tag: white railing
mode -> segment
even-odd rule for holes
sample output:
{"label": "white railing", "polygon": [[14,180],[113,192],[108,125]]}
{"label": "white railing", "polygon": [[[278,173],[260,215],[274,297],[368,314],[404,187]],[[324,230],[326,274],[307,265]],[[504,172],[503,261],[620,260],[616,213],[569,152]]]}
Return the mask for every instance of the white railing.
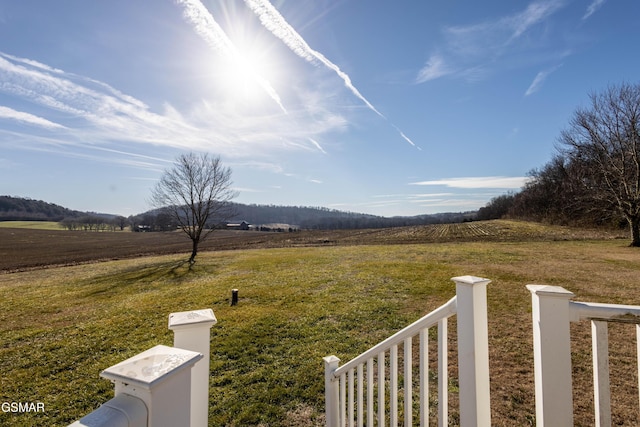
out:
{"label": "white railing", "polygon": [[[429,329],[437,325],[438,333],[438,426],[448,426],[448,346],[447,319],[457,313],[460,422],[462,426],[490,426],[489,374],[486,287],[490,280],[469,276],[452,278],[456,285],[456,296],[440,307],[342,366],[336,356],[324,357],[325,366],[326,423],[328,427],[373,425],[384,426],[388,420],[389,425],[396,426],[402,417],[406,426],[412,426],[415,414],[421,427],[429,424],[429,352],[428,345]],[[414,381],[418,386],[418,410],[414,415],[413,389]],[[419,344],[417,365],[413,360],[414,339],[417,335]],[[415,364],[418,368],[417,381],[413,372]],[[399,411],[399,404],[402,399],[403,411]],[[399,347],[402,347],[402,358],[399,357]],[[389,377],[387,394],[387,372]]]}
{"label": "white railing", "polygon": [[562,287],[538,285],[526,285],[532,294],[533,314],[535,388],[536,404],[536,422],[538,427],[563,426],[573,425],[573,410],[571,364],[571,353],[569,323],[590,320],[592,329],[595,423],[597,427],[611,427],[611,416],[608,343],[608,322],[620,322],[636,324],[638,369],[640,379],[640,306],[577,302],[569,301],[575,295]]}
{"label": "white railing", "polygon": [[169,317],[169,328],[174,331],[174,347],[159,345],[104,370],[99,376],[113,381],[115,388],[115,397],[99,407],[98,409],[70,425],[70,427],[207,427],[208,420],[210,329],[217,321],[211,309],[173,313]]}

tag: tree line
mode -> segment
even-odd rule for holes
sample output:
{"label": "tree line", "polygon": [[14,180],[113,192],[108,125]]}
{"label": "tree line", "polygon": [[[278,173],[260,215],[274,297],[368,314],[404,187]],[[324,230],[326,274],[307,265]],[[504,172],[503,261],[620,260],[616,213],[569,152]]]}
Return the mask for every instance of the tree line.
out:
{"label": "tree line", "polygon": [[73,231],[122,231],[130,224],[129,219],[122,216],[109,217],[89,214],[63,218],[59,223],[62,228]]}
{"label": "tree line", "polygon": [[0,197],[0,221],[59,221],[66,217],[78,216],[82,213],[54,204],[32,199],[5,195]]}
{"label": "tree line", "polygon": [[478,211],[477,219],[509,217],[566,225],[628,227],[631,239],[631,246],[640,247],[640,84],[624,84],[611,86],[601,93],[594,93],[589,96],[590,104],[575,110],[566,129],[561,132],[557,140],[556,151],[549,162],[529,172],[529,180],[520,191],[496,197]]}

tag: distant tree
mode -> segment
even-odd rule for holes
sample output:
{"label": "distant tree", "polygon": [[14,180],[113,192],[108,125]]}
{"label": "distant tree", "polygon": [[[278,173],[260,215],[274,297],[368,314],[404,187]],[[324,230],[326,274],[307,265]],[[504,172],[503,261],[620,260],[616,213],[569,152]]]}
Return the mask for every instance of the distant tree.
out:
{"label": "distant tree", "polygon": [[120,231],[123,231],[126,226],[129,225],[129,221],[126,217],[122,216],[116,216],[113,221],[114,221],[114,225],[120,229]]}
{"label": "distant tree", "polygon": [[502,195],[492,198],[489,203],[483,207],[479,209],[476,218],[478,220],[484,220],[499,219],[506,216],[513,203],[515,197],[514,194],[510,193],[508,194]]}
{"label": "distant tree", "polygon": [[619,86],[612,86],[602,93],[590,95],[591,105],[587,108],[576,109],[567,129],[562,132],[559,141],[559,148],[571,165],[570,184],[579,191],[575,192],[583,206],[595,206],[602,211],[602,215],[611,215],[612,210],[623,217],[629,225],[631,234],[631,246],[640,247],[640,85],[623,84]]}
{"label": "distant tree", "polygon": [[155,219],[155,225],[154,230],[159,231],[175,231],[179,224],[176,221],[174,217],[169,210],[162,209],[156,216]]}
{"label": "distant tree", "polygon": [[231,201],[238,193],[232,190],[231,171],[228,167],[224,167],[219,157],[213,157],[206,154],[197,155],[193,153],[180,155],[172,168],[164,172],[152,193],[151,202],[154,207],[159,208],[171,215],[178,226],[192,241],[192,250],[189,263],[194,264],[199,244],[214,231],[213,224],[227,221],[235,215]]}
{"label": "distant tree", "polygon": [[569,177],[571,166],[563,155],[556,155],[543,167],[534,169],[528,173],[529,179],[521,191],[515,195],[508,212],[509,216],[538,221],[568,225],[577,222],[582,213],[576,200],[575,190],[571,188]]}
{"label": "distant tree", "polygon": [[77,218],[65,218],[61,221],[60,222],[60,226],[66,229],[71,231],[73,230],[77,230],[79,226],[79,222]]}

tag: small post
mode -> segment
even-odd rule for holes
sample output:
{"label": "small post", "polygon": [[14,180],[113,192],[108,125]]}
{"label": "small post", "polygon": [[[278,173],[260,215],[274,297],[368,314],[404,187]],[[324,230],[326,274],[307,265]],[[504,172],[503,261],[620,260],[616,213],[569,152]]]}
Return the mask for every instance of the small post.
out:
{"label": "small post", "polygon": [[462,276],[451,278],[456,284],[457,306],[458,359],[459,375],[460,422],[461,426],[484,426],[489,427],[491,423],[489,369],[487,310],[486,287],[490,280],[472,276]]}
{"label": "small post", "polygon": [[339,383],[338,379],[334,377],[334,373],[338,366],[340,359],[335,356],[328,356],[323,358],[325,365],[325,399],[326,427],[338,427],[340,422],[339,413]]}
{"label": "small post", "polygon": [[537,427],[569,426],[573,425],[572,378],[570,336],[570,316],[569,303],[574,294],[561,287],[555,286],[533,285],[527,285],[527,289],[532,293],[532,306],[533,328],[536,423]]}
{"label": "small post", "polygon": [[149,427],[180,426],[186,426],[190,425],[191,377],[191,368],[203,356],[199,353],[182,349],[159,345],[146,351],[104,370],[99,376],[111,380],[115,385],[115,396],[128,395],[141,399],[148,412],[147,421]]}
{"label": "small post", "polygon": [[230,305],[232,306],[236,306],[238,303],[238,289],[232,289],[231,294],[231,301]]}
{"label": "small post", "polygon": [[210,328],[218,321],[211,309],[173,313],[169,314],[169,329],[174,332],[174,346],[183,349],[201,353],[203,357],[194,367],[192,371],[191,390],[191,427],[206,427],[208,423],[209,395],[209,389],[210,339]]}

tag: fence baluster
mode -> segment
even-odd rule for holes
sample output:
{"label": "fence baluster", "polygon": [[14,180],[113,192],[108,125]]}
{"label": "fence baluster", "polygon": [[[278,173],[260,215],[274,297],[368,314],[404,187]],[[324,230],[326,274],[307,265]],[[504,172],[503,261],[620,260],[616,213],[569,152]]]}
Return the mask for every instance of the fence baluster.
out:
{"label": "fence baluster", "polygon": [[378,354],[378,426],[383,427],[385,424],[385,355],[384,351]]}
{"label": "fence baluster", "polygon": [[420,379],[419,377],[420,391],[420,427],[428,427],[429,423],[429,385],[428,372],[429,374],[428,355],[429,348],[428,339],[428,328],[420,330],[420,350],[419,371]]}
{"label": "fence baluster", "polygon": [[607,427],[611,426],[611,413],[610,392],[609,369],[608,342],[608,325],[606,321],[591,320],[592,334],[593,367],[594,385],[594,393],[595,423],[596,427]]}
{"label": "fence baluster", "polygon": [[407,427],[412,427],[412,414],[413,410],[412,393],[412,337],[407,337],[404,342],[404,397],[405,395],[404,404],[404,425]]}
{"label": "fence baluster", "polygon": [[448,344],[447,340],[448,332],[448,322],[446,318],[438,321],[438,424],[440,427],[444,427],[448,426]]}
{"label": "fence baluster", "polygon": [[353,368],[349,370],[348,377],[348,427],[354,427],[354,378],[355,372]]}
{"label": "fence baluster", "polygon": [[342,373],[340,376],[340,426],[345,426],[347,418],[346,407],[346,398],[347,400],[346,391],[346,373]]}
{"label": "fence baluster", "polygon": [[370,357],[367,361],[367,427],[373,427],[374,417],[374,369],[373,365],[374,359]]}
{"label": "fence baluster", "polygon": [[363,368],[363,363],[358,364],[357,371],[357,423],[358,427],[363,427]]}
{"label": "fence baluster", "polygon": [[397,426],[398,422],[398,351],[398,345],[392,345],[390,353],[390,426]]}

